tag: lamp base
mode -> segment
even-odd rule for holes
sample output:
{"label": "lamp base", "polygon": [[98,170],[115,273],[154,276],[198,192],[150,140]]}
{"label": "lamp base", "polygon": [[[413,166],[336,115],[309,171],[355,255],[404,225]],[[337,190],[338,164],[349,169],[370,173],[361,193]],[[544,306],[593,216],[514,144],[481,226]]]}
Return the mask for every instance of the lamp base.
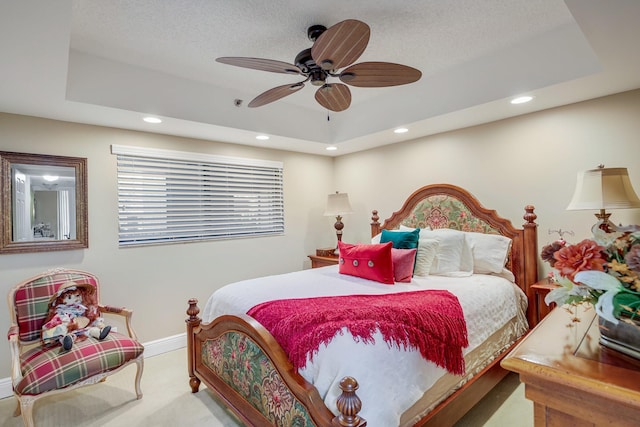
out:
{"label": "lamp base", "polygon": [[598,220],[594,226],[592,227],[592,231],[598,229],[605,233],[611,233],[617,231],[617,228],[615,224],[609,220],[611,213],[606,213],[604,209],[601,209],[600,212],[595,214],[595,215]]}
{"label": "lamp base", "polygon": [[592,233],[596,242],[601,245],[607,246],[614,242],[622,233],[618,231],[618,227],[614,223],[609,220],[611,214],[607,213],[603,209],[598,213],[594,215],[599,219],[591,228]]}
{"label": "lamp base", "polygon": [[[337,240],[339,243],[342,239],[342,236],[344,225],[342,221],[342,216],[338,215],[336,217],[336,221],[334,225],[335,230],[336,229]],[[339,253],[338,244],[337,244],[333,254],[338,257]]]}
{"label": "lamp base", "polygon": [[596,236],[596,235],[609,234],[615,233],[617,232],[617,228],[615,224],[609,221],[607,222],[602,222],[598,221],[597,223],[592,226],[591,230],[593,235]]}

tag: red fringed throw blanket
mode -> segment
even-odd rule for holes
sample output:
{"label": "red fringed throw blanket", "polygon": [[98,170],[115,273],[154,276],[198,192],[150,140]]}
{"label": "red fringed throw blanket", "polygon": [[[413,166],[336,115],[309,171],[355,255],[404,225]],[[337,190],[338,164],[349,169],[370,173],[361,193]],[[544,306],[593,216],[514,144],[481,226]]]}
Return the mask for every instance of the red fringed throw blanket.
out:
{"label": "red fringed throw blanket", "polygon": [[308,355],[312,358],[321,344],[326,344],[345,327],[353,335],[355,340],[370,343],[374,342],[373,333],[379,329],[387,344],[406,349],[418,349],[423,357],[454,374],[463,375],[465,371],[462,349],[468,345],[467,329],[462,310],[457,298],[446,290],[428,290],[379,295],[361,295],[275,300],[254,306],[246,313],[263,325],[271,333],[287,354],[296,369],[305,367]]}

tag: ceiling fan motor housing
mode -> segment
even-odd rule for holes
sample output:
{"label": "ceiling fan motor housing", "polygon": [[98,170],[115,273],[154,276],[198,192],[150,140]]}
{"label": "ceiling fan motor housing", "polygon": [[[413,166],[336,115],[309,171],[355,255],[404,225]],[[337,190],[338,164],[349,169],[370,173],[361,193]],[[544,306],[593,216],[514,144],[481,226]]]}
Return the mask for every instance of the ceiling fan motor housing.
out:
{"label": "ceiling fan motor housing", "polygon": [[301,69],[302,73],[309,73],[313,68],[318,68],[316,64],[311,55],[311,47],[302,51],[295,57],[294,64]]}
{"label": "ceiling fan motor housing", "polygon": [[327,72],[317,65],[311,55],[311,47],[300,52],[296,57],[294,62],[297,67],[299,67],[303,74],[309,77],[312,85],[319,86],[323,85],[325,83],[328,76]]}
{"label": "ceiling fan motor housing", "polygon": [[325,26],[321,25],[313,25],[308,28],[307,33],[309,39],[313,42],[315,42],[318,37],[327,29]]}

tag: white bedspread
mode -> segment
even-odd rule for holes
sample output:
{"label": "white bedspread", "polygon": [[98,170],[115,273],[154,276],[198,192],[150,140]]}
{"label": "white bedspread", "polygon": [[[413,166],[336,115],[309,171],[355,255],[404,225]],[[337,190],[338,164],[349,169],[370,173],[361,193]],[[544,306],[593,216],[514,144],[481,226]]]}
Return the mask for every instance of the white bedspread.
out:
{"label": "white bedspread", "polygon": [[[501,277],[485,275],[473,275],[465,278],[435,276],[415,277],[412,282],[387,285],[351,276],[338,274],[338,265],[237,282],[226,286],[213,293],[207,302],[203,312],[203,321],[208,322],[221,315],[228,314],[245,314],[251,307],[268,300],[356,294],[380,294],[431,289],[447,289],[457,296],[463,309],[468,330],[469,346],[464,350],[465,354],[472,350],[517,315],[525,296],[516,285]],[[328,346],[321,346],[319,351],[300,373],[305,379],[316,387],[328,408],[337,415],[336,400],[340,393],[339,382],[344,376],[351,376],[358,380],[360,387],[357,393],[364,402],[360,415],[366,419],[369,427],[382,427],[397,426],[402,413],[419,399],[424,393],[446,371],[423,359],[418,351],[407,351],[389,347],[378,332],[375,345],[359,343],[344,329],[342,334],[336,335]]]}

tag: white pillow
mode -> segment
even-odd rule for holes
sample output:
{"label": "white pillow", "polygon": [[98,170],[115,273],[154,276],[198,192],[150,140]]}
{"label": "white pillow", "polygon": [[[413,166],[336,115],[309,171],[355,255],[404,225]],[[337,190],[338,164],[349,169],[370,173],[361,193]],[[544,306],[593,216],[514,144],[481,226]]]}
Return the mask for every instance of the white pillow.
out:
{"label": "white pillow", "polygon": [[438,241],[438,247],[437,254],[431,267],[429,274],[435,275],[454,276],[470,276],[473,272],[473,257],[471,248],[467,243],[464,232],[451,229],[438,229],[434,230],[420,230],[420,238],[434,239]]}
{"label": "white pillow", "polygon": [[436,257],[439,245],[439,241],[435,239],[420,238],[418,242],[414,272],[414,275],[419,276],[425,276],[429,275],[431,268]]}
{"label": "white pillow", "polygon": [[501,235],[493,234],[486,234],[474,232],[465,232],[468,245],[472,248],[473,262],[473,269],[474,273],[483,274],[498,274],[502,272],[507,261],[511,243],[511,239]]}

